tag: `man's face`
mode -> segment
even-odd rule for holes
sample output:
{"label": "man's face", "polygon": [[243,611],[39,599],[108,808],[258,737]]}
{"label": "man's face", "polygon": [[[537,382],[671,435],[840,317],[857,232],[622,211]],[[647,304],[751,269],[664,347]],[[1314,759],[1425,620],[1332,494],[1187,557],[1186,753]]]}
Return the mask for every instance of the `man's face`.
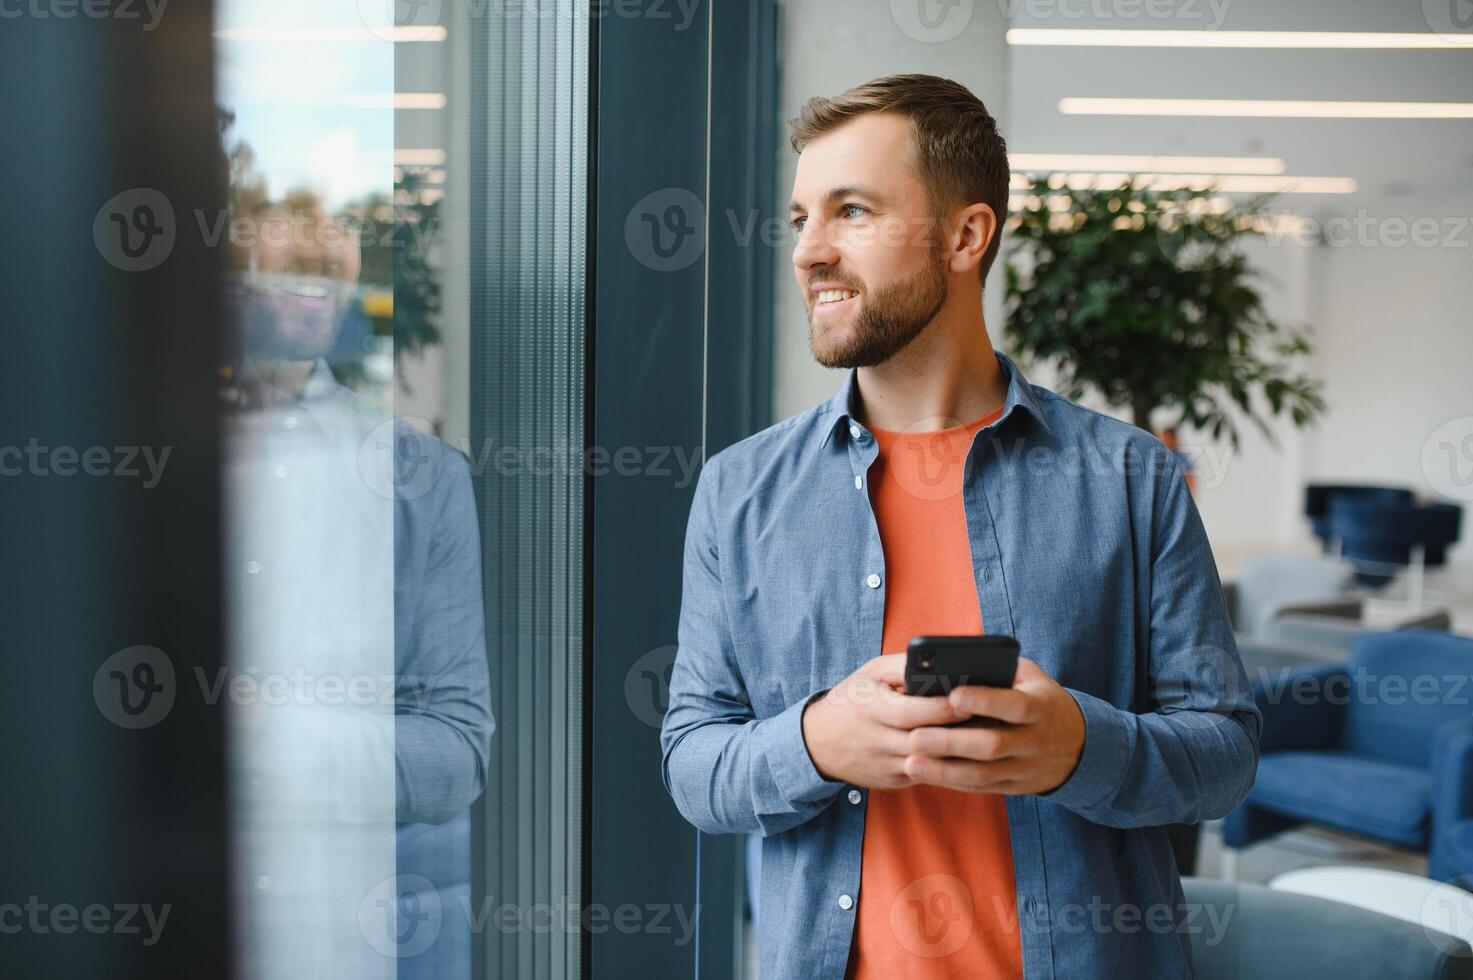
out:
{"label": "man's face", "polygon": [[892,114],[871,112],[809,142],[799,157],[790,214],[799,236],[793,255],[795,274],[809,311],[811,349],[818,362],[828,367],[857,367],[879,365],[914,340],[946,303],[948,288],[932,203],[916,172],[908,119]]}
{"label": "man's face", "polygon": [[335,218],[320,214],[291,214],[283,210],[271,210],[254,219],[249,240],[232,251],[230,265],[234,273],[232,298],[247,352],[261,358],[303,361],[321,357],[331,350],[352,299],[361,261],[357,241]]}

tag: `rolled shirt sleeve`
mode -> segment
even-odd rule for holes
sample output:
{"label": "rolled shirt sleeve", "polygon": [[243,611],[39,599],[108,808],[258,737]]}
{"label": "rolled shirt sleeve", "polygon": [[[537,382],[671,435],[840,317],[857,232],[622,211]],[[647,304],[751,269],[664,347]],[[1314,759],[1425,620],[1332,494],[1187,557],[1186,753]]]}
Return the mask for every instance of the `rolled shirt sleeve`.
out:
{"label": "rolled shirt sleeve", "polygon": [[1149,644],[1150,700],[1145,713],[1124,710],[1086,692],[1071,690],[1085,721],[1085,742],[1075,772],[1058,788],[1041,796],[1098,823],[1118,827],[1148,826],[1220,818],[1237,806],[1252,787],[1258,759],[1261,719],[1237,651],[1220,583],[1204,527],[1176,458],[1164,454],[1150,463],[1158,474],[1152,504]]}
{"label": "rolled shirt sleeve", "polygon": [[725,608],[718,545],[719,455],[706,464],[699,479],[686,533],[678,645],[661,735],[664,782],[681,814],[695,826],[709,833],[776,834],[805,822],[826,808],[845,784],[824,779],[812,762],[803,737],[801,716],[815,695],[809,693],[772,717],[756,720],[737,660]]}

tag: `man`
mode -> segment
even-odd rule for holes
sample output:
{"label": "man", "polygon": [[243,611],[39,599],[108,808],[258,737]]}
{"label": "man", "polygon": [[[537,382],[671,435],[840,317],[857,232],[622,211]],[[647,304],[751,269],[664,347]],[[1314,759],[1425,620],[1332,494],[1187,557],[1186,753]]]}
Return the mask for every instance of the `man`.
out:
{"label": "man", "polygon": [[[1254,778],[1260,720],[1240,666],[1207,537],[1174,457],[1155,437],[1030,385],[1010,359],[994,353],[981,310],[982,283],[998,252],[1009,178],[1004,144],[983,104],[958,83],[908,74],[876,80],[833,99],[811,99],[791,126],[799,158],[792,198],[795,276],[809,307],[811,350],[822,365],[852,369],[835,398],[716,454],[702,472],[688,525],[679,645],[662,734],[665,782],[682,814],[703,831],[763,834],[760,955],[762,977],[1190,977],[1188,917],[1164,824],[1222,817],[1245,796]],[[963,688],[933,699],[901,695],[904,648],[915,634],[1013,634],[1024,652],[1012,689]],[[1002,727],[955,726],[974,716],[1002,721]]]}
{"label": "man", "polygon": [[[235,815],[239,974],[249,978],[335,974],[359,979],[469,976],[470,923],[447,912],[470,898],[470,805],[484,790],[493,728],[485,645],[479,535],[469,462],[440,440],[360,398],[337,382],[326,360],[358,309],[359,245],[350,230],[312,204],[296,211],[265,203],[236,217],[243,236],[228,249],[231,335],[239,349],[225,374],[224,456],[232,674],[258,677],[263,696],[228,705]],[[439,932],[417,929],[421,907],[446,909]]]}

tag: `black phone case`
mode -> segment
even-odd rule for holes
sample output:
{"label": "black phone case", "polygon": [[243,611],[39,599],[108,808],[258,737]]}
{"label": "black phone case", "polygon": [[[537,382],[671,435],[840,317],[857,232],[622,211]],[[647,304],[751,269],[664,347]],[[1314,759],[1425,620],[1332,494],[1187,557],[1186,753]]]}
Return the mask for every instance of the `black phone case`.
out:
{"label": "black phone case", "polygon": [[996,634],[992,635],[920,636],[913,638],[908,646],[905,673],[905,694],[915,696],[944,696],[956,687],[966,685],[1012,687],[1015,678],[1020,647],[1016,639],[1010,636]]}

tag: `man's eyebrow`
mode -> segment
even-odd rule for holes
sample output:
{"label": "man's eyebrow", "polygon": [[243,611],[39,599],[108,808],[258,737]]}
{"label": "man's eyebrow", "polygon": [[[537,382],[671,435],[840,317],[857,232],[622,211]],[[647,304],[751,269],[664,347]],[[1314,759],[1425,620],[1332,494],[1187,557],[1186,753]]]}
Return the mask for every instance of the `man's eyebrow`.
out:
{"label": "man's eyebrow", "polygon": [[[850,197],[862,197],[874,202],[881,202],[885,200],[883,196],[860,185],[841,185],[828,191],[824,198],[826,202],[831,203],[837,200]],[[798,201],[792,200],[789,207],[790,212],[799,212],[807,210]]]}

